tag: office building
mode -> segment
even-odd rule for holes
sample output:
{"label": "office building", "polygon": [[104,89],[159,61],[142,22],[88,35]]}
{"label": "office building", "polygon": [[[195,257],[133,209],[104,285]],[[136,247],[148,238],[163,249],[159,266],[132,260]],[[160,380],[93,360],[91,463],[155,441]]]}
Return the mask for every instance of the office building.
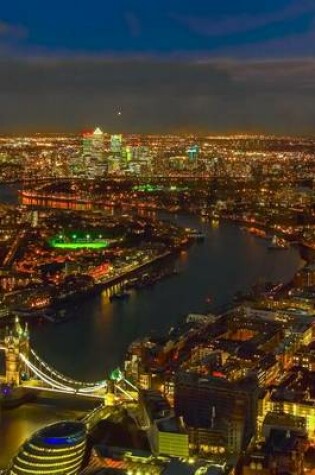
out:
{"label": "office building", "polygon": [[285,431],[277,429],[273,429],[265,443],[259,445],[250,449],[241,463],[239,473],[242,475],[266,475],[287,474],[304,475],[304,454],[306,450],[306,439],[295,432]]}
{"label": "office building", "polygon": [[211,377],[201,378],[198,374],[190,373],[180,373],[176,379],[175,384],[174,406],[176,416],[182,417],[189,430],[191,447],[194,452],[216,452],[225,451],[237,453],[246,447],[256,432],[256,427],[258,396],[258,386],[256,378],[248,377],[236,382],[231,382],[221,377]]}
{"label": "office building", "polygon": [[106,171],[107,167],[105,160],[104,151],[104,134],[100,128],[96,128],[93,132],[87,132],[83,134],[82,149],[82,158],[83,160],[82,165],[84,169],[86,175],[91,178],[100,177],[104,175]]}
{"label": "office building", "polygon": [[104,155],[104,134],[100,128],[96,128],[93,132],[85,132],[83,135],[82,148],[83,146],[83,155],[88,156],[101,161]]}
{"label": "office building", "polygon": [[120,155],[122,151],[122,135],[120,134],[115,134],[110,136],[110,150],[112,154],[116,155]]}

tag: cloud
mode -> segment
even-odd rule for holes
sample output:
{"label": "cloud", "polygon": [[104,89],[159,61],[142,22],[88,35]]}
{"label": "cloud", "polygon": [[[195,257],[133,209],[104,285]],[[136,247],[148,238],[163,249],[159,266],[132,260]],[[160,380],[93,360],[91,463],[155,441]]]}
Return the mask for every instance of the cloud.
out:
{"label": "cloud", "polygon": [[27,30],[25,27],[18,25],[13,24],[3,21],[0,20],[0,39],[22,39],[26,38],[27,34]]}
{"label": "cloud", "polygon": [[261,41],[256,41],[255,43],[232,45],[217,48],[215,55],[218,56],[228,56],[248,58],[268,58],[270,59],[283,58],[314,57],[315,55],[315,19],[310,24],[308,30],[298,33],[293,33],[289,34],[284,37]]}
{"label": "cloud", "polygon": [[[82,57],[77,59],[55,58],[0,60],[0,132],[12,131],[77,130],[98,125],[109,131],[162,132],[185,130],[216,132],[258,130],[279,133],[311,133],[315,127],[315,114],[313,106],[315,99],[315,88],[313,81],[315,70],[315,60],[265,61],[240,61],[222,60],[186,61],[143,59],[132,60],[128,59],[114,60],[107,58],[90,59]],[[119,105],[123,113],[119,119],[115,113]]]}
{"label": "cloud", "polygon": [[266,13],[254,12],[256,14],[244,13],[233,15],[227,15],[222,18],[214,18],[210,16],[178,15],[174,14],[174,18],[176,19],[195,33],[210,37],[222,37],[254,31],[273,24],[282,23],[294,20],[307,14],[310,15],[315,13],[315,5],[313,1],[305,0],[299,0],[299,2],[294,1],[289,3],[285,8],[280,9]]}
{"label": "cloud", "polygon": [[134,13],[130,11],[126,11],[124,14],[125,19],[130,35],[135,38],[139,37],[141,34],[141,24],[139,19],[137,15]]}

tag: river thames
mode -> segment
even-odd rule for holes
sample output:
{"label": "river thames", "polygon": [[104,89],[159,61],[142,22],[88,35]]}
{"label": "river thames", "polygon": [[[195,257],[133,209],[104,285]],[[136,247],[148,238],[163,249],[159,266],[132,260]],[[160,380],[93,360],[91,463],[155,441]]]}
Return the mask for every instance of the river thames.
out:
{"label": "river thames", "polygon": [[[269,251],[267,242],[251,235],[236,225],[229,223],[210,223],[193,216],[171,215],[160,214],[159,218],[170,219],[179,225],[199,229],[205,234],[205,240],[194,244],[185,252],[180,253],[175,264],[179,274],[158,283],[155,287],[133,292],[129,301],[110,302],[106,290],[100,295],[89,298],[74,308],[74,318],[59,325],[47,323],[32,326],[31,331],[32,346],[42,358],[64,374],[80,380],[93,381],[105,378],[110,370],[121,364],[129,344],[135,339],[153,333],[157,334],[166,332],[189,313],[206,313],[214,311],[219,307],[233,302],[233,295],[238,291],[245,291],[260,280],[277,282],[290,280],[302,263],[299,253],[295,248],[279,251]],[[49,405],[28,405],[18,409],[8,410],[3,413],[0,425],[1,438],[0,443],[0,468],[5,466],[22,441],[37,429],[54,420],[72,417],[69,411]],[[0,187],[0,201],[11,203],[17,202],[16,187]]]}
{"label": "river thames", "polygon": [[210,312],[231,302],[235,292],[247,290],[259,280],[282,281],[291,279],[301,262],[299,254],[295,249],[280,251],[269,251],[266,242],[256,238],[232,224],[226,223],[218,225],[204,224],[198,218],[183,216],[173,218],[180,224],[202,229],[206,236],[204,242],[196,243],[176,260],[176,266],[179,271],[178,275],[160,282],[154,288],[133,292],[129,300],[110,303],[106,291],[80,304],[75,311],[75,318],[60,325],[45,325],[35,327],[32,332],[32,343],[39,354],[48,362],[64,373],[80,379],[90,381],[103,379],[107,372],[121,363],[128,345],[135,339],[149,334],[165,332],[187,314]]}
{"label": "river thames", "polygon": [[[231,303],[234,295],[237,291],[246,291],[259,281],[289,281],[302,263],[298,250],[294,248],[278,251],[269,251],[267,242],[250,234],[231,223],[203,222],[199,217],[184,215],[164,215],[160,213],[159,218],[170,219],[179,225],[199,229],[205,234],[205,240],[194,244],[186,252],[181,253],[175,264],[179,271],[178,275],[160,282],[153,288],[133,292],[131,298],[127,301],[110,302],[106,291],[83,302],[74,309],[74,318],[59,325],[45,324],[32,327],[32,344],[41,357],[64,374],[83,380],[90,381],[104,379],[108,371],[122,363],[128,345],[135,339],[151,333],[163,333],[189,313],[198,313],[211,312],[224,305]],[[0,188],[0,199],[10,203],[17,202],[16,186]]]}

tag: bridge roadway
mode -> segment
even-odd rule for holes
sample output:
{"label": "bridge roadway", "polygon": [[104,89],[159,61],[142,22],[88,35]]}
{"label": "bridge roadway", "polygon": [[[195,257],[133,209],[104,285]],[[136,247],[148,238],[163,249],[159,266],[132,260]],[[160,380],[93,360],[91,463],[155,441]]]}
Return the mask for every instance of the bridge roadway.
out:
{"label": "bridge roadway", "polygon": [[[9,343],[5,340],[0,343],[0,350],[3,350],[10,355],[6,354],[6,359],[10,356],[13,351],[16,358],[16,349],[18,352],[18,357],[14,362],[14,369],[13,376],[19,373],[28,375],[28,380],[20,382],[20,378],[14,380],[16,386],[22,386],[34,391],[40,391],[45,390],[58,393],[65,394],[79,395],[83,397],[95,399],[104,400],[108,390],[109,381],[106,379],[95,382],[88,382],[78,381],[64,375],[41,359],[33,349],[29,347],[29,335],[26,328],[24,332],[19,323],[18,317],[15,319],[14,337],[8,336]],[[124,378],[123,374],[119,369],[114,371],[115,375],[111,383],[120,399],[137,400],[137,388],[130,382]],[[6,381],[11,384],[12,376],[10,372],[6,377]],[[10,346],[12,338],[15,338],[15,345],[14,349]]]}
{"label": "bridge roadway", "polygon": [[120,412],[124,407],[130,403],[134,404],[135,401],[123,396],[116,396],[115,403],[111,405],[106,405],[105,402],[104,395],[91,395],[64,393],[52,389],[41,387],[33,381],[31,385],[24,385],[20,388],[28,390],[34,393],[35,389],[36,404],[44,404],[49,406],[60,407],[73,410],[87,412],[81,419],[86,425],[90,432],[100,420],[104,420],[111,416]]}
{"label": "bridge roadway", "polygon": [[97,407],[86,415],[82,420],[86,425],[88,431],[91,431],[101,420],[105,420],[112,416],[117,414],[121,412],[121,411],[124,407],[124,403],[120,403],[120,404],[113,406],[109,406],[101,405]]}
{"label": "bridge roadway", "polygon": [[67,392],[61,389],[55,388],[51,388],[44,385],[42,381],[36,379],[32,380],[29,380],[22,383],[21,387],[35,392],[39,394],[39,395],[46,394],[46,396],[51,395],[55,395],[57,398],[59,394],[62,399],[62,397],[73,398],[78,399],[95,401],[99,403],[103,402],[106,394],[106,389],[103,388],[99,390],[92,393],[81,393],[77,391]]}

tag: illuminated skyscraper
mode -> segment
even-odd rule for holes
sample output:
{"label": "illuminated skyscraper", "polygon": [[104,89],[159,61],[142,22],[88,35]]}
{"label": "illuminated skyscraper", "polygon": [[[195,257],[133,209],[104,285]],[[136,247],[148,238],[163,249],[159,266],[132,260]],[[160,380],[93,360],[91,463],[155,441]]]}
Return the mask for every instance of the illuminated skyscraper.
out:
{"label": "illuminated skyscraper", "polygon": [[199,147],[196,145],[192,146],[190,146],[187,150],[187,154],[190,161],[196,161],[198,157],[199,151]]}
{"label": "illuminated skyscraper", "polygon": [[110,142],[110,149],[112,153],[116,155],[120,155],[122,150],[122,136],[121,134],[111,135]]}
{"label": "illuminated skyscraper", "polygon": [[129,162],[133,159],[133,148],[131,146],[127,146],[125,150],[126,152],[126,161]]}
{"label": "illuminated skyscraper", "polygon": [[81,469],[86,446],[86,429],[84,423],[74,422],[61,422],[49,426],[38,431],[28,440],[24,443],[19,452],[13,460],[7,472],[10,475],[40,474],[69,475],[77,475]]}
{"label": "illuminated skyscraper", "polygon": [[83,134],[82,151],[83,164],[82,165],[84,170],[87,175],[93,178],[95,177],[104,175],[107,167],[106,166],[104,155],[104,134],[100,128],[96,128],[93,133],[87,132]]}
{"label": "illuminated skyscraper", "polygon": [[93,132],[85,132],[83,135],[83,155],[102,161],[104,154],[104,134],[100,128],[96,128]]}
{"label": "illuminated skyscraper", "polygon": [[193,145],[188,148],[186,152],[188,157],[188,169],[190,170],[194,170],[198,165],[199,148],[197,145]]}

